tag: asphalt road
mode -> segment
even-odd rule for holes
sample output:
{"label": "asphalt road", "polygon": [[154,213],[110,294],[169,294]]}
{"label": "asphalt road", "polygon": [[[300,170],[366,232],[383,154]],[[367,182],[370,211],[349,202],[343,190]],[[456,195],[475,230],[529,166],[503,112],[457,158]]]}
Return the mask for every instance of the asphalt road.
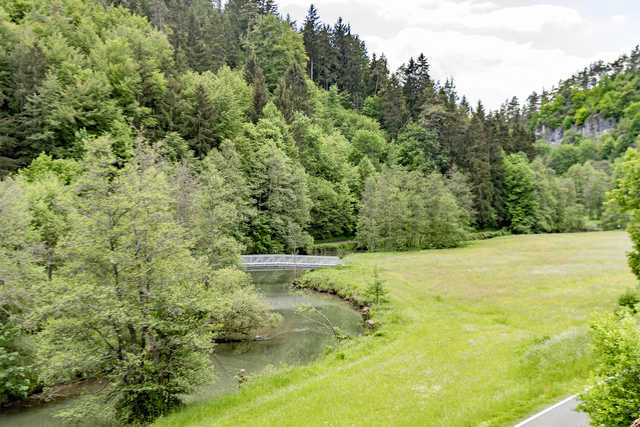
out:
{"label": "asphalt road", "polygon": [[518,424],[513,427],[585,427],[589,426],[589,417],[585,414],[574,410],[578,404],[576,396],[572,396],[552,406]]}

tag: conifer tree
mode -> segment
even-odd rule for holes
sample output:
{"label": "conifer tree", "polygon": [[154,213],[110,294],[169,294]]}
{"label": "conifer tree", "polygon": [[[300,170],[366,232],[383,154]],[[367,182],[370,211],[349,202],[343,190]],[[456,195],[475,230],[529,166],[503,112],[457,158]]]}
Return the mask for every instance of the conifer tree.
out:
{"label": "conifer tree", "polygon": [[252,120],[255,124],[259,120],[262,115],[262,111],[268,100],[268,96],[263,71],[258,62],[257,58],[254,54],[249,57],[244,72],[245,79],[251,86],[253,90],[253,103]]}
{"label": "conifer tree", "polygon": [[303,71],[299,64],[294,61],[290,65],[285,75],[278,86],[275,97],[275,104],[282,113],[287,121],[291,121],[293,119],[295,112],[300,111],[308,115],[312,112],[309,102],[310,94],[306,79]]}
{"label": "conifer tree", "polygon": [[263,15],[271,14],[274,15],[278,15],[278,6],[274,0],[256,0],[256,6],[258,14]]}
{"label": "conifer tree", "polygon": [[309,59],[307,66],[308,77],[314,82],[319,80],[320,73],[317,70],[320,62],[319,27],[319,19],[318,12],[315,6],[311,4],[307,13],[303,26],[303,40],[306,52]]}
{"label": "conifer tree", "polygon": [[366,91],[368,95],[378,95],[381,90],[386,86],[388,80],[389,72],[386,58],[383,54],[379,57],[374,53],[370,62],[366,77],[367,77]]}
{"label": "conifer tree", "polygon": [[388,131],[392,138],[395,138],[407,122],[409,113],[406,106],[403,94],[403,90],[397,74],[393,74],[389,80],[382,94],[381,104],[382,106],[382,120],[384,128]]}

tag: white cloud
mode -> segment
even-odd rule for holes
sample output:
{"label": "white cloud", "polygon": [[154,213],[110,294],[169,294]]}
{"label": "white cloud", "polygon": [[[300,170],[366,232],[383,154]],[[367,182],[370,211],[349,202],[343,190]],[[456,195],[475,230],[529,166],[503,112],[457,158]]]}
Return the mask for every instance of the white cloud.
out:
{"label": "white cloud", "polygon": [[415,56],[424,51],[430,61],[434,78],[442,80],[453,77],[461,95],[466,93],[473,103],[480,99],[492,108],[497,108],[504,100],[516,95],[522,100],[534,90],[540,90],[544,85],[548,87],[583,67],[589,62],[584,58],[567,54],[558,49],[551,50],[533,48],[530,43],[519,43],[502,39],[491,35],[472,35],[454,31],[435,31],[418,28],[411,28],[400,31],[395,37],[385,39],[369,35],[364,37],[372,51],[385,52],[391,64],[397,66],[406,61],[408,57]]}
{"label": "white cloud", "polygon": [[447,27],[455,27],[476,30],[504,30],[516,32],[539,32],[546,26],[565,27],[572,27],[582,23],[583,19],[578,11],[567,7],[542,4],[518,7],[501,7],[491,2],[467,1],[459,2],[440,0],[428,3],[412,1],[403,2],[403,7],[399,8],[387,1],[379,0],[374,0],[366,3],[378,3],[382,15],[397,19],[404,19],[408,24],[416,26]]}
{"label": "white cloud", "polygon": [[623,25],[625,24],[627,20],[625,16],[623,15],[616,15],[611,17],[611,22],[614,24],[619,25]]}

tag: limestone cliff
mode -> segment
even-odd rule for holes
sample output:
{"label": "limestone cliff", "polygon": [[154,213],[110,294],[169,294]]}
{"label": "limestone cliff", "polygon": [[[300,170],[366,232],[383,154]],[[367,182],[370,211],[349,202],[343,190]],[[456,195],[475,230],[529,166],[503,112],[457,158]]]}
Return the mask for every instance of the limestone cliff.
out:
{"label": "limestone cliff", "polygon": [[[572,126],[569,130],[580,133],[586,137],[590,137],[597,139],[602,135],[614,129],[617,124],[616,120],[612,118],[605,118],[597,114],[591,114],[581,126]],[[537,140],[545,140],[552,146],[560,145],[567,130],[561,127],[554,129],[543,125],[535,129],[535,136]]]}

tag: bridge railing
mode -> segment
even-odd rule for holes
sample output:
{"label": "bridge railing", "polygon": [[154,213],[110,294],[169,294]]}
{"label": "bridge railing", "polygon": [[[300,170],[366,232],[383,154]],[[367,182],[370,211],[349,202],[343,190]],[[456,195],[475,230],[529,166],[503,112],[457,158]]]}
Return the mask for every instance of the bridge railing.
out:
{"label": "bridge railing", "polygon": [[304,269],[325,268],[344,264],[340,258],[331,256],[317,256],[295,255],[244,255],[241,258],[244,265],[247,270],[269,269],[293,269],[297,268]]}

